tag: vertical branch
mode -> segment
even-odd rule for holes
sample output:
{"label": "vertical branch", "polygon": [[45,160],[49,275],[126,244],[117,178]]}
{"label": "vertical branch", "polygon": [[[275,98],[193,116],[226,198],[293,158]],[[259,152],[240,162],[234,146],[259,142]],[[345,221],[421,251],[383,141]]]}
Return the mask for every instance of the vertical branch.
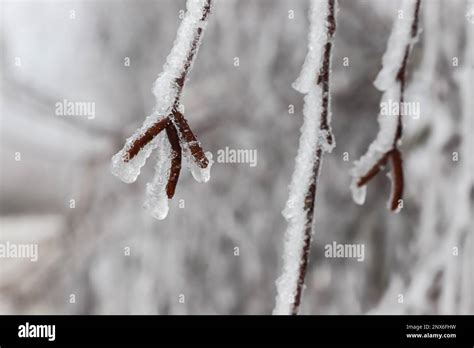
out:
{"label": "vertical branch", "polygon": [[300,76],[294,85],[295,89],[305,94],[304,118],[295,169],[290,187],[289,199],[283,213],[288,222],[288,226],[285,236],[283,273],[277,281],[277,294],[274,314],[298,314],[301,301],[306,273],[308,267],[313,229],[315,201],[318,180],[323,153],[332,151],[335,144],[330,124],[329,95],[329,83],[332,42],[336,30],[335,11],[335,0],[312,0],[310,14],[310,31],[308,41],[308,53]]}
{"label": "vertical branch", "polygon": [[[306,221],[305,225],[303,249],[301,255],[300,266],[295,296],[292,308],[292,314],[298,314],[309,258],[313,228],[314,210],[317,185],[322,157],[322,146],[318,145],[315,155],[315,159],[313,167],[313,174],[311,178],[311,182],[305,197],[305,201]],[[323,63],[317,78],[317,83],[322,89],[322,105],[320,126],[320,130],[324,132],[325,140],[330,147],[334,142],[333,136],[329,121],[329,87],[330,61],[332,46],[332,41],[336,28],[334,9],[335,4],[335,0],[328,0],[327,31],[328,40],[324,46]]]}
{"label": "vertical branch", "polygon": [[317,180],[319,176],[320,165],[322,158],[322,149],[318,146],[315,156],[316,157],[313,168],[313,175],[311,179],[311,182],[305,197],[304,204],[306,215],[304,230],[304,238],[302,251],[300,257],[300,266],[298,272],[298,279],[296,287],[296,291],[291,310],[291,314],[296,315],[298,312],[301,302],[302,293],[309,260],[312,236],[313,232],[313,225],[315,201],[317,186]]}

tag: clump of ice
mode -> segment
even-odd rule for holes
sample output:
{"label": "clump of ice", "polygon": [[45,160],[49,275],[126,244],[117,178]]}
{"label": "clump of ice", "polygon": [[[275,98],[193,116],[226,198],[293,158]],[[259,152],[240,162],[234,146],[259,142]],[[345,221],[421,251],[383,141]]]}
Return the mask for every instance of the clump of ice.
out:
{"label": "clump of ice", "polygon": [[143,207],[148,210],[153,217],[160,220],[165,219],[169,211],[168,198],[166,192],[166,186],[168,179],[171,161],[169,156],[170,152],[170,145],[164,133],[163,133],[158,136],[158,142],[159,144],[157,154],[157,161],[155,167],[155,174],[152,180],[152,182],[147,184],[146,195],[146,200]]}
{"label": "clump of ice", "polygon": [[214,162],[212,153],[208,151],[209,152],[205,152],[205,155],[208,160],[208,164],[206,168],[202,168],[197,165],[193,158],[188,157],[187,160],[187,165],[192,174],[193,178],[198,182],[201,183],[205,183],[209,181],[210,179],[210,171],[212,166]]}
{"label": "clump of ice", "polygon": [[356,182],[353,181],[350,186],[351,191],[353,200],[356,204],[363,205],[365,201],[366,197],[366,185],[359,187]]}

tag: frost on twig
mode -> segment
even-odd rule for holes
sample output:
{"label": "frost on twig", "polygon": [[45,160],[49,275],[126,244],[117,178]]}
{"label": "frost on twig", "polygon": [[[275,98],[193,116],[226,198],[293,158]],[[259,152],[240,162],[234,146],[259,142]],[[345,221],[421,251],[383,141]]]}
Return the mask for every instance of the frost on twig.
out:
{"label": "frost on twig", "polygon": [[418,33],[418,20],[421,0],[403,0],[402,8],[399,12],[399,17],[395,22],[388,42],[387,49],[383,57],[383,66],[374,83],[377,89],[384,92],[381,105],[394,102],[399,103],[398,114],[394,115],[385,115],[380,113],[378,117],[380,128],[376,138],[369,147],[367,152],[355,163],[351,173],[352,177],[351,190],[354,201],[359,204],[364,204],[367,183],[381,171],[390,159],[392,169],[391,176],[392,186],[391,195],[388,208],[393,211],[398,211],[401,206],[400,202],[402,198],[404,182],[401,153],[398,147],[401,142],[403,128],[401,108],[404,101],[404,95],[406,80],[406,71],[409,55]]}
{"label": "frost on twig", "polygon": [[[155,177],[151,183],[147,185],[147,199],[145,206],[153,216],[159,219],[164,219],[168,212],[168,202],[174,195],[182,164],[182,156],[187,161],[188,165],[197,181],[204,182],[209,181],[212,162],[212,157],[210,153],[204,153],[199,142],[190,127],[182,112],[181,97],[187,76],[193,65],[211,9],[211,0],[188,0],[186,14],[178,30],[177,37],[161,73],[154,84],[153,91],[156,98],[156,104],[154,112],[147,117],[143,125],[127,140],[123,149],[112,157],[112,173],[127,183],[134,182],[140,173],[141,168],[154,149],[161,147],[158,152]],[[161,132],[165,129],[166,139]],[[169,145],[165,142],[167,138]]]}
{"label": "frost on twig", "polygon": [[335,0],[312,0],[310,12],[310,30],[308,38],[308,51],[301,74],[293,86],[297,90],[305,95],[304,102],[304,120],[302,128],[298,152],[295,162],[295,169],[291,180],[289,197],[283,214],[288,222],[285,238],[283,262],[283,273],[277,281],[277,294],[274,314],[298,314],[309,256],[313,227],[313,218],[317,183],[323,152],[331,152],[335,144],[330,125],[329,92],[330,61],[332,42],[336,27],[335,14]]}

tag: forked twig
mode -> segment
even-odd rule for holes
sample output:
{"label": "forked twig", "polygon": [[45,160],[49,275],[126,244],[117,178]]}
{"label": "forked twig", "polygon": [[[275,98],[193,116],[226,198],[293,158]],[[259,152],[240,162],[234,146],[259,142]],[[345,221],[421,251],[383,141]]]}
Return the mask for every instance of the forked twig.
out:
{"label": "forked twig", "polygon": [[[147,189],[148,199],[146,205],[155,211],[153,215],[163,219],[166,215],[168,210],[167,205],[163,200],[162,191],[166,191],[167,198],[171,199],[174,195],[180,172],[183,150],[191,152],[190,160],[196,164],[199,170],[192,169],[193,176],[200,182],[208,181],[211,164],[211,153],[205,153],[181,111],[181,98],[187,77],[193,65],[211,9],[211,0],[188,0],[186,14],[180,26],[174,45],[161,74],[155,82],[154,91],[156,98],[155,112],[147,118],[144,124],[132,137],[128,139],[123,149],[112,158],[112,173],[127,183],[135,181],[142,167],[154,148],[158,146],[157,136],[165,129],[167,138],[171,146],[169,153],[170,167],[166,187],[162,186],[163,179],[156,177]],[[157,172],[165,173],[160,166],[168,164],[162,159],[158,160]]]}
{"label": "forked twig", "polygon": [[[419,13],[421,0],[404,0],[403,5],[404,15],[409,16],[395,22],[385,55],[383,59],[383,67],[375,82],[376,87],[384,92],[383,100],[389,99],[394,96],[398,99],[399,111],[395,121],[387,119],[387,115],[379,115],[380,128],[379,133],[367,152],[355,165],[352,171],[353,180],[351,187],[354,199],[357,203],[362,204],[365,199],[365,185],[385,167],[389,160],[392,168],[391,175],[392,185],[391,196],[387,207],[392,211],[398,211],[401,207],[404,187],[403,164],[402,157],[399,147],[403,132],[403,127],[401,107],[404,102],[404,96],[406,81],[406,73],[409,56],[418,32]],[[392,138],[386,139],[391,134]]]}

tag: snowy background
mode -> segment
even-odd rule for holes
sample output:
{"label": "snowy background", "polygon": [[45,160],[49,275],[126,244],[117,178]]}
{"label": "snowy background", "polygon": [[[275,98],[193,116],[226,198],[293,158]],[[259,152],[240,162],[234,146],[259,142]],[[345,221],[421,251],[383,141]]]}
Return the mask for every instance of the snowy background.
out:
{"label": "snowy background", "polygon": [[[126,185],[110,174],[110,159],[151,111],[155,101],[150,89],[171,48],[185,4],[184,0],[116,1],[1,1],[0,242],[39,243],[39,261],[0,258],[0,314],[270,314],[276,293],[275,280],[281,273],[283,237],[287,225],[281,213],[286,201],[301,128],[303,97],[290,86],[299,74],[307,50],[307,0],[221,0],[216,3],[184,95],[187,119],[207,152],[228,148],[257,150],[258,162],[254,168],[247,163],[215,163],[208,184],[197,184],[184,169],[167,219],[156,221],[142,208],[146,183],[152,179],[153,164],[148,162],[136,183]],[[396,0],[340,0],[331,79],[333,124],[337,147],[324,157],[316,202],[315,234],[302,305],[303,314],[418,313],[474,313],[473,217],[472,117],[473,46],[474,15],[468,16],[466,0],[430,0],[422,2],[421,35],[410,59],[407,98],[421,103],[421,118],[407,119],[402,148],[405,160],[406,189],[404,207],[398,215],[385,209],[391,186],[383,173],[368,185],[366,204],[358,207],[352,200],[349,185],[351,164],[363,154],[378,131],[377,116],[381,94],[373,85],[399,4]],[[325,258],[324,246],[333,242],[365,244],[365,260]],[[55,104],[64,100],[95,103],[95,118],[55,115]]]}

